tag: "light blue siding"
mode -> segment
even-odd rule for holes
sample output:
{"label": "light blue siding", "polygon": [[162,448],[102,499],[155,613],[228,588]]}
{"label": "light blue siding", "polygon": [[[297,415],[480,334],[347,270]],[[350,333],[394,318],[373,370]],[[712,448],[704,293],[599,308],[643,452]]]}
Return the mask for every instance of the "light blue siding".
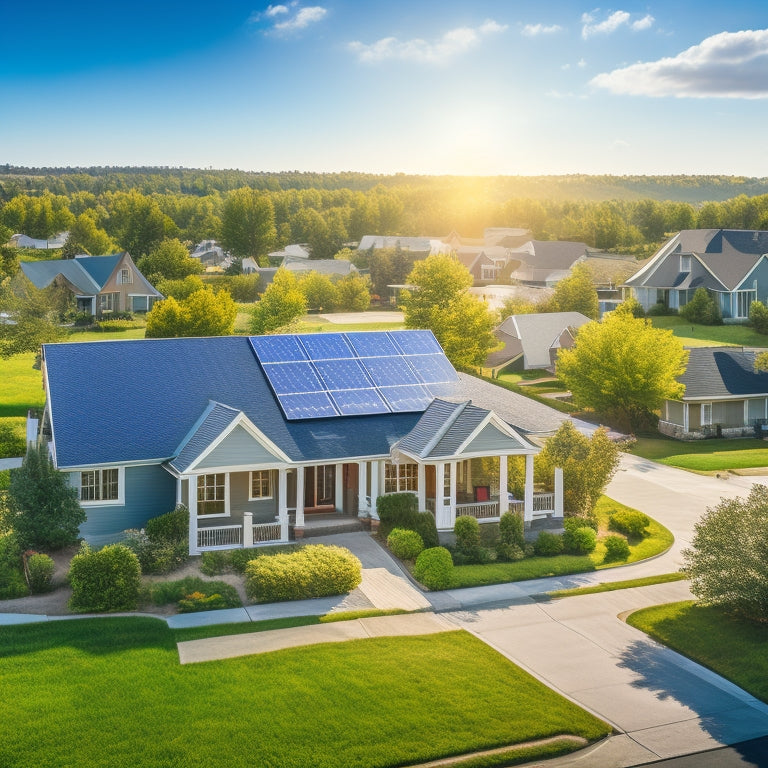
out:
{"label": "light blue siding", "polygon": [[273,522],[278,513],[277,495],[277,472],[273,471],[271,479],[273,497],[271,499],[249,500],[249,492],[250,472],[232,473],[230,477],[230,503],[232,515],[242,522],[242,514],[247,511],[253,513],[253,523]]}
{"label": "light blue siding", "polygon": [[275,456],[268,451],[258,442],[241,426],[237,426],[198,466],[198,468],[211,468],[231,466],[256,465],[266,463],[273,463],[278,460]]}
{"label": "light blue siding", "polygon": [[503,433],[492,424],[487,424],[470,444],[465,449],[462,453],[485,453],[492,455],[497,452],[499,453],[511,450],[519,449],[523,447],[518,441]]}
{"label": "light blue siding", "polygon": [[768,304],[768,260],[762,259],[745,279],[743,283],[740,287],[741,290],[753,289],[755,281],[757,282],[757,300]]}
{"label": "light blue siding", "polygon": [[[172,510],[175,506],[176,496],[176,480],[164,469],[158,465],[126,467],[125,476],[124,505],[118,506],[84,507],[88,519],[80,526],[80,536],[93,545],[99,546],[121,540],[124,529],[145,527],[147,521],[151,518]],[[73,473],[73,484],[79,485],[79,473]]]}

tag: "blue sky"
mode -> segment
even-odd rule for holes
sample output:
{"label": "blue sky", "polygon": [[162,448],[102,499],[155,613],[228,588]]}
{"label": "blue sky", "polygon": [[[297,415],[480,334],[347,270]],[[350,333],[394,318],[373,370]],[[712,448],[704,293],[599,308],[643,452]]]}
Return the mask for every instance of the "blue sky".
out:
{"label": "blue sky", "polygon": [[220,2],[53,3],[45,1],[1,4],[0,23],[6,41],[0,67],[0,163],[35,166],[98,165],[157,165],[275,171],[283,170],[532,175],[576,173],[644,174],[709,173],[768,176],[768,7],[763,0],[622,2],[610,8],[569,1],[485,0],[315,0],[266,3]]}

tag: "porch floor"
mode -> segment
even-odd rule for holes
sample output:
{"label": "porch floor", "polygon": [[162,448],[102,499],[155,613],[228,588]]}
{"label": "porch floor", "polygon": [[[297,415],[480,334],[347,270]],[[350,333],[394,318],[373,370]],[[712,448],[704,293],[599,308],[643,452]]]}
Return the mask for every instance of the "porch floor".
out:
{"label": "porch floor", "polygon": [[356,516],[337,513],[329,513],[325,514],[309,514],[305,515],[303,537],[305,538],[355,532],[364,530],[363,522]]}

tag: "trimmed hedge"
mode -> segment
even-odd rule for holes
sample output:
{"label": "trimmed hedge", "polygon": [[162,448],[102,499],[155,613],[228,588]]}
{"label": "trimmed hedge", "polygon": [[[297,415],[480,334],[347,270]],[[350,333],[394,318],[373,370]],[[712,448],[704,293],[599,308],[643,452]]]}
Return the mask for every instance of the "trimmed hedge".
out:
{"label": "trimmed hedge", "polygon": [[470,550],[480,544],[480,533],[478,520],[475,517],[467,515],[461,515],[456,518],[454,526],[454,531],[457,546],[464,550]]}
{"label": "trimmed hedge", "polygon": [[553,556],[561,554],[564,549],[563,536],[546,531],[541,531],[534,546],[535,554],[541,556]]}
{"label": "trimmed hedge", "polygon": [[39,553],[35,553],[27,558],[27,569],[30,591],[34,594],[44,593],[51,590],[51,583],[55,568],[54,560],[48,555]]}
{"label": "trimmed hedge", "polygon": [[563,545],[566,551],[577,555],[588,554],[596,549],[597,539],[597,535],[594,529],[587,523],[586,518],[577,516],[564,519]]}
{"label": "trimmed hedge", "polygon": [[174,510],[150,519],[146,525],[146,533],[151,541],[188,541],[189,531],[189,511],[184,505],[178,504]]}
{"label": "trimmed hedge", "polygon": [[615,535],[609,535],[603,541],[606,548],[606,552],[604,558],[604,563],[622,561],[627,560],[630,554],[630,550],[628,542],[623,536]]}
{"label": "trimmed hedge", "polygon": [[378,497],[377,502],[377,512],[380,520],[379,535],[386,539],[393,528],[400,528],[415,531],[421,536],[425,547],[429,548],[439,546],[439,540],[435,520],[431,513],[418,511],[418,499],[413,493],[394,493]]}
{"label": "trimmed hedge", "polygon": [[609,529],[622,533],[633,538],[642,538],[648,534],[646,530],[650,523],[648,516],[643,513],[636,510],[620,510],[609,515]]}
{"label": "trimmed hedge", "polygon": [[250,599],[260,602],[271,602],[312,598],[344,594],[351,591],[360,584],[362,577],[361,563],[347,548],[322,545],[308,545],[292,553],[258,557],[246,566],[246,593]]}
{"label": "trimmed hedge", "polygon": [[394,555],[402,560],[413,560],[424,550],[424,543],[420,535],[415,531],[398,528],[392,530],[387,538],[387,545]]}
{"label": "trimmed hedge", "polygon": [[414,566],[413,576],[426,587],[431,590],[440,590],[450,588],[453,578],[453,562],[450,551],[443,547],[434,547],[425,550],[419,555]]}
{"label": "trimmed hedge", "polygon": [[71,609],[77,611],[108,611],[131,610],[136,608],[139,596],[141,571],[138,558],[131,550],[122,545],[109,545],[98,551],[94,551],[84,542],[79,553],[72,558],[68,577],[73,593],[69,603]]}

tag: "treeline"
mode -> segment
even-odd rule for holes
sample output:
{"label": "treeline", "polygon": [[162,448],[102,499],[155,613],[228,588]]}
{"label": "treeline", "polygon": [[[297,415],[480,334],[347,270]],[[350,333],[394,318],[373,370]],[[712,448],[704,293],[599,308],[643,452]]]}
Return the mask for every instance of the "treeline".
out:
{"label": "treeline", "polygon": [[444,237],[455,230],[463,237],[480,238],[487,227],[508,227],[529,229],[535,239],[574,240],[602,250],[649,255],[668,233],[694,228],[768,229],[768,194],[749,197],[744,194],[722,202],[712,201],[700,205],[668,200],[568,200],[509,197],[497,202],[480,188],[376,185],[365,191],[348,188],[261,190],[246,186],[202,195],[177,192],[148,192],[135,188],[97,193],[82,190],[58,194],[50,190],[19,193],[0,204],[0,244],[16,232],[43,239],[65,230],[71,231],[66,256],[78,253],[104,254],[126,249],[136,258],[146,255],[167,237],[194,243],[214,237],[237,256],[252,256],[264,260],[268,252],[292,243],[309,243],[314,258],[329,258],[367,234]]}
{"label": "treeline", "polygon": [[368,191],[377,186],[392,188],[407,187],[430,190],[445,195],[457,194],[465,197],[480,195],[488,201],[498,203],[513,197],[547,200],[636,200],[647,198],[658,200],[697,203],[708,201],[723,201],[741,194],[752,196],[768,193],[768,178],[716,175],[619,176],[574,174],[558,176],[507,176],[477,177],[394,174],[388,175],[352,172],[326,173],[292,171],[278,172],[250,172],[233,169],[223,170],[158,167],[30,167],[0,165],[0,199],[7,200],[21,193],[39,194],[45,191],[66,195],[78,192],[104,193],[136,189],[144,194],[179,194],[203,196],[246,187],[261,191],[302,190],[306,189]]}

